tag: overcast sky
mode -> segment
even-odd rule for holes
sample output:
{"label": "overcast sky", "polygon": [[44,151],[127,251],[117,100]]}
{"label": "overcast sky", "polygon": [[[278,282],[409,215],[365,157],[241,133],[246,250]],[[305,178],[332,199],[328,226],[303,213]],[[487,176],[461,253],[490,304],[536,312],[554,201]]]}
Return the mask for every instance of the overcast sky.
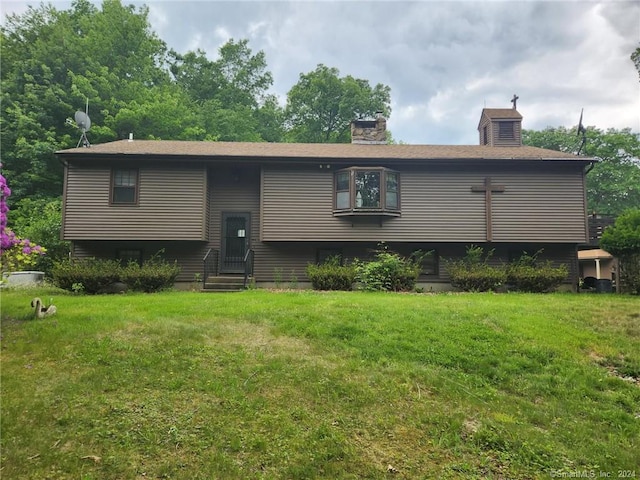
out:
{"label": "overcast sky", "polygon": [[[640,1],[630,1],[348,1],[157,1],[136,2],[123,0],[124,4],[149,5],[152,29],[172,48],[181,53],[200,48],[214,59],[220,46],[230,39],[248,39],[253,52],[263,50],[274,79],[272,90],[284,102],[288,91],[297,81],[300,74],[314,70],[319,63],[338,68],[340,73],[391,86],[392,112],[387,125],[396,140],[414,144],[477,144],[477,127],[482,108],[510,108],[512,95],[518,94],[518,110],[523,116],[523,128],[541,130],[548,126],[575,126],[584,107],[584,124],[602,129],[629,127],[640,133],[640,81],[629,55],[640,45]],[[2,12],[23,12],[30,2],[2,1]],[[71,2],[53,1],[58,9],[68,9]]]}

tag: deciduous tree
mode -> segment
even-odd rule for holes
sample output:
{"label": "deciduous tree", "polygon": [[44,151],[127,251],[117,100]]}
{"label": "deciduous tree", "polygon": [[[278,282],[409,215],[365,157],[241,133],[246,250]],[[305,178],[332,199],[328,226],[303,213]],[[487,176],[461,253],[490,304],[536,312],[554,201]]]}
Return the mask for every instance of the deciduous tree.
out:
{"label": "deciduous tree", "polygon": [[285,113],[286,124],[288,128],[288,140],[294,142],[317,143],[348,143],[350,139],[350,124],[353,119],[373,118],[378,110],[388,117],[391,111],[390,102],[390,87],[378,83],[372,88],[368,80],[358,79],[351,76],[340,77],[338,69],[319,64],[314,71],[300,75],[299,81],[288,92]]}
{"label": "deciduous tree", "polygon": [[189,52],[183,55],[171,50],[170,70],[176,82],[193,101],[199,117],[206,139],[226,141],[280,141],[282,137],[282,109],[273,96],[269,96],[267,92],[273,82],[272,74],[268,71],[264,52],[260,51],[254,54],[248,45],[248,39],[237,41],[231,39],[219,49],[217,60],[209,60],[205,52],[201,50]]}
{"label": "deciduous tree", "polygon": [[92,143],[112,140],[121,135],[116,117],[121,108],[133,110],[149,102],[150,90],[170,87],[170,77],[164,68],[165,44],[150,30],[147,7],[123,6],[119,0],[104,0],[100,10],[87,0],[75,0],[69,10],[59,11],[49,4],[29,8],[26,13],[10,15],[0,31],[0,51],[2,91],[1,144],[5,174],[11,181],[14,201],[27,197],[57,197],[62,191],[62,168],[53,154],[56,150],[76,146],[80,134],[65,122],[76,110],[83,109],[88,99],[93,126],[90,136]]}
{"label": "deciduous tree", "polygon": [[[628,129],[610,129],[603,131],[589,126],[586,133],[587,142],[581,153],[600,159],[587,176],[587,199],[589,211],[604,214],[618,215],[625,210],[640,205],[640,135]],[[551,127],[541,131],[523,130],[523,144],[567,152],[576,153],[581,140],[576,134],[577,128]]]}

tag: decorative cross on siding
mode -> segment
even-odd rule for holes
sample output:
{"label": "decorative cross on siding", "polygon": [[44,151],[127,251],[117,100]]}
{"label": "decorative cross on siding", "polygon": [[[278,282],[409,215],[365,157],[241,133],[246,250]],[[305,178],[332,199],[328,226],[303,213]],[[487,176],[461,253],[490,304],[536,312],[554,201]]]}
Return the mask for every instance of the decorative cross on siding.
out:
{"label": "decorative cross on siding", "polygon": [[482,186],[472,186],[471,188],[472,192],[485,192],[485,206],[486,228],[486,236],[488,242],[492,242],[492,193],[499,193],[505,191],[505,186],[501,185],[492,185],[490,177],[486,177]]}

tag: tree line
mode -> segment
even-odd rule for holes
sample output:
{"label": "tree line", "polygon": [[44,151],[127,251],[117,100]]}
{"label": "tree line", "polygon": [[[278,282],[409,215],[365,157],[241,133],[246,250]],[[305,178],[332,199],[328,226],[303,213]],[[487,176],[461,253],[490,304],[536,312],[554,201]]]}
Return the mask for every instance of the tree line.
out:
{"label": "tree line", "polygon": [[140,139],[154,139],[274,142],[349,142],[349,123],[352,119],[369,117],[380,111],[390,115],[390,87],[348,75],[341,76],[339,70],[319,64],[315,70],[300,75],[299,82],[288,92],[286,105],[282,106],[269,90],[274,82],[263,51],[254,53],[246,40],[230,40],[219,49],[217,59],[211,61],[203,50],[182,54],[168,48],[150,27],[147,7],[124,6],[119,0],[104,0],[100,9],[86,0],[75,0],[69,10],[58,10],[51,5],[32,6],[24,15],[10,15],[1,31],[2,135],[3,168],[13,191],[12,202],[27,198],[49,198],[61,196],[62,188],[62,168],[54,158],[53,151],[76,146],[80,134],[67,119],[88,102],[92,124],[90,139],[93,144],[125,138],[132,132]]}
{"label": "tree line", "polygon": [[[143,139],[273,142],[350,142],[350,120],[374,116],[378,110],[388,117],[391,113],[391,92],[389,86],[341,74],[338,69],[320,64],[312,71],[300,74],[298,82],[289,90],[284,107],[270,91],[274,81],[263,51],[253,52],[247,39],[231,40],[221,46],[214,61],[204,51],[174,52],[150,27],[148,7],[124,6],[120,0],[103,0],[100,9],[87,0],[74,0],[66,11],[44,4],[8,17],[0,31],[0,79],[2,83],[2,106],[0,118],[0,144],[3,173],[12,189],[10,224],[16,231],[34,229],[39,217],[40,229],[56,232],[64,172],[53,152],[78,145],[79,132],[68,119],[88,101],[92,123],[90,137],[92,144],[127,138],[130,132]],[[588,209],[599,213],[616,214],[640,204],[640,138],[629,129],[604,131],[591,127],[587,129],[587,155],[602,158],[587,176]],[[524,132],[525,144],[565,151],[575,151],[575,129],[557,128]],[[631,55],[640,72],[639,49]]]}

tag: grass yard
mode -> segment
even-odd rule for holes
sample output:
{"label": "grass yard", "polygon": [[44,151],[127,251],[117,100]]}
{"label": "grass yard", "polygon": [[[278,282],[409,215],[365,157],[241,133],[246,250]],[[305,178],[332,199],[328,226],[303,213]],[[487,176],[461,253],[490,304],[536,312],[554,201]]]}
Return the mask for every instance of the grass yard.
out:
{"label": "grass yard", "polygon": [[[2,291],[1,479],[418,479],[422,478],[505,479],[572,478],[581,475],[640,478],[640,298],[613,295],[453,294],[440,295],[247,291],[233,294],[168,293],[109,296],[75,296],[52,290]],[[37,294],[47,303],[51,296],[59,309],[56,317],[32,320],[29,302]]]}

